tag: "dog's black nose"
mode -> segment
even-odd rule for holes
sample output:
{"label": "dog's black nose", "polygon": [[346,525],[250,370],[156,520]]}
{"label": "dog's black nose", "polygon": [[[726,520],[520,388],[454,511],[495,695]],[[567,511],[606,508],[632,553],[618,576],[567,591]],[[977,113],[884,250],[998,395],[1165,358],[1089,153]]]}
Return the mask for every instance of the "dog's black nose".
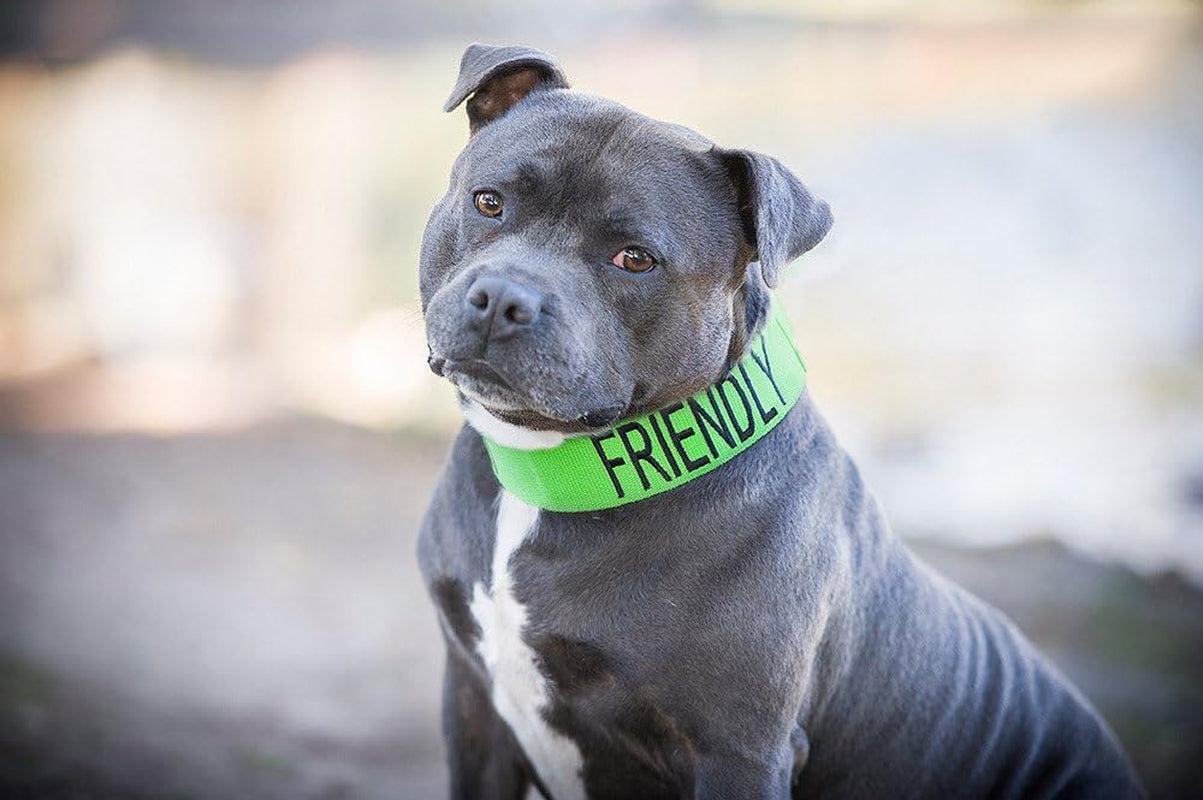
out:
{"label": "dog's black nose", "polygon": [[465,308],[472,323],[491,337],[502,337],[534,323],[539,317],[544,298],[542,294],[536,290],[510,279],[498,276],[482,276],[473,282],[466,293]]}

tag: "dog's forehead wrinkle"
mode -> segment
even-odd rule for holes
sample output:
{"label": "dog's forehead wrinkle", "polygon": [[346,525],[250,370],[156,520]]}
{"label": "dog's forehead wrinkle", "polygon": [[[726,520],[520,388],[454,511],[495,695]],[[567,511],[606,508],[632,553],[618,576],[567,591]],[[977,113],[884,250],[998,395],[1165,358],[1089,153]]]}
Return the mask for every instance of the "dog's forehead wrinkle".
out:
{"label": "dog's forehead wrinkle", "polygon": [[568,139],[607,137],[611,126],[621,121],[627,110],[613,101],[593,102],[600,99],[583,96],[579,93],[564,93],[552,92],[531,100],[523,105],[519,113],[509,114],[483,129],[468,142],[466,149],[476,151],[520,149],[525,153],[536,153],[565,144]]}
{"label": "dog's forehead wrinkle", "polygon": [[574,92],[571,103],[553,93],[523,110],[522,114],[506,117],[487,128],[470,141],[466,149],[486,160],[503,159],[511,151],[521,158],[543,155],[551,162],[562,164],[567,155],[588,162],[612,156],[610,160],[625,161],[643,154],[659,152],[668,159],[696,157],[709,152],[713,145],[702,136],[682,125],[662,122],[630,110],[615,102]]}
{"label": "dog's forehead wrinkle", "polygon": [[523,193],[534,194],[546,183],[551,170],[549,165],[531,157],[512,162],[505,159],[483,157],[478,159],[479,165],[472,171],[471,182],[475,186],[504,190],[511,188]]}

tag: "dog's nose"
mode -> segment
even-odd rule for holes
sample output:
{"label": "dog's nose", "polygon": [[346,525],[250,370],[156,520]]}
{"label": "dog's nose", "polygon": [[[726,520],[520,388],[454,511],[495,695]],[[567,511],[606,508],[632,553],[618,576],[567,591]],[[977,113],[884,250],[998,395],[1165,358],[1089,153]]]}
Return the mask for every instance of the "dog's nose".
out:
{"label": "dog's nose", "polygon": [[543,295],[536,290],[510,279],[498,276],[482,276],[473,282],[466,293],[465,307],[472,323],[491,337],[501,337],[533,324],[539,317],[544,299]]}

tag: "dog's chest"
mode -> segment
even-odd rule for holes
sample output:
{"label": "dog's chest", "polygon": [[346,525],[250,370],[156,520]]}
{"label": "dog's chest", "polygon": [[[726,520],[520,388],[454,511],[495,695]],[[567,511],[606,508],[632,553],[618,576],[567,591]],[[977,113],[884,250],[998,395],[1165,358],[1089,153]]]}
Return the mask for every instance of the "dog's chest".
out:
{"label": "dog's chest", "polygon": [[528,610],[517,600],[509,559],[527,537],[533,534],[538,524],[539,511],[503,490],[499,501],[492,569],[491,587],[479,582],[473,586],[470,610],[481,632],[476,649],[489,673],[491,697],[497,712],[509,726],[546,787],[557,800],[572,800],[586,797],[582,776],[583,762],[580,750],[573,741],[551,727],[544,716],[551,704],[551,686],[539,668],[538,656],[522,637],[528,623]]}

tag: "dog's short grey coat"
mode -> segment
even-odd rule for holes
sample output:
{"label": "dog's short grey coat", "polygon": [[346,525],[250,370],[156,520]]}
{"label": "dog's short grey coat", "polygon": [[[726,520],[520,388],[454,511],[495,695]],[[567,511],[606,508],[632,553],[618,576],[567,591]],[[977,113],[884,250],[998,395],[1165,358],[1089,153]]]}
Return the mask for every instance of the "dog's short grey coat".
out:
{"label": "dog's short grey coat", "polygon": [[[670,493],[617,509],[585,514],[544,514],[507,564],[529,622],[522,634],[552,692],[542,718],[579,748],[590,798],[1135,797],[1142,792],[1111,732],[1085,701],[1003,616],[918,563],[892,533],[854,467],[805,394],[776,430],[732,462]],[[468,98],[472,136],[430,221],[422,252],[421,287],[433,367],[502,420],[531,429],[575,433],[688,396],[713,381],[739,357],[760,324],[782,267],[820,241],[831,224],[831,213],[779,162],[758,154],[717,148],[691,131],[649,119],[609,101],[570,90],[556,62],[535,49],[473,46],[467,51],[448,110]],[[448,640],[444,724],[454,797],[520,798],[530,782],[546,787],[490,701],[490,677],[476,650],[482,631],[469,606],[475,585],[490,585],[499,490],[478,433],[463,428],[423,526],[419,557]],[[530,324],[506,325],[464,304],[470,289],[486,278],[531,305]],[[660,264],[646,274],[625,273],[609,262],[615,253],[633,244],[651,249]],[[486,219],[473,208],[473,194],[498,191],[506,203],[501,218]]]}

